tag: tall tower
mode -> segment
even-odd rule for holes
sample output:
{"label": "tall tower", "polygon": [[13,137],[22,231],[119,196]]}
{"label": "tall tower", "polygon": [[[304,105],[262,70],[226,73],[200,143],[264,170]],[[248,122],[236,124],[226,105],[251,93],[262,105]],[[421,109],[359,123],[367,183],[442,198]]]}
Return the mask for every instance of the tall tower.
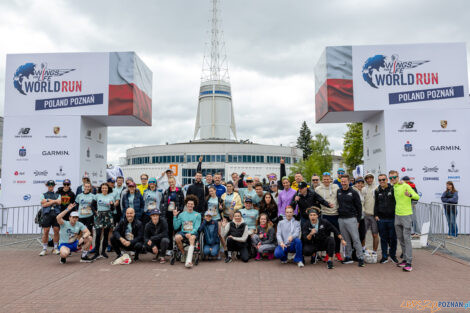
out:
{"label": "tall tower", "polygon": [[199,132],[199,139],[204,140],[210,139],[231,140],[231,131],[236,140],[236,129],[232,102],[230,81],[229,79],[227,59],[225,51],[225,44],[223,38],[223,34],[220,29],[220,21],[218,15],[218,10],[219,0],[212,0],[212,9],[210,47],[210,55],[206,52],[204,56],[198,105],[194,136],[195,140]]}

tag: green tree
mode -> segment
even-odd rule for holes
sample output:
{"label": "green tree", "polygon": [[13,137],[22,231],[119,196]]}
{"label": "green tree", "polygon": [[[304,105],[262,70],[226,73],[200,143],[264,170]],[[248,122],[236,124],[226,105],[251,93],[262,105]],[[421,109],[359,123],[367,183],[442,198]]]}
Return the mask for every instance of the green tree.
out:
{"label": "green tree", "polygon": [[318,132],[310,142],[309,147],[312,152],[310,156],[305,160],[301,160],[298,164],[297,162],[292,168],[292,175],[297,172],[301,172],[304,177],[305,181],[310,181],[311,176],[314,174],[320,175],[326,171],[331,171],[332,165],[332,151],[330,148],[330,144],[327,136]]}
{"label": "green tree", "polygon": [[302,124],[299,134],[299,136],[297,139],[297,147],[303,151],[303,160],[305,160],[309,157],[312,152],[310,145],[310,143],[312,139],[311,131],[307,125],[308,124],[304,121]]}
{"label": "green tree", "polygon": [[363,130],[362,123],[353,123],[347,124],[348,130],[344,136],[344,143],[343,152],[342,156],[348,172],[350,172],[355,169],[356,166],[363,163]]}

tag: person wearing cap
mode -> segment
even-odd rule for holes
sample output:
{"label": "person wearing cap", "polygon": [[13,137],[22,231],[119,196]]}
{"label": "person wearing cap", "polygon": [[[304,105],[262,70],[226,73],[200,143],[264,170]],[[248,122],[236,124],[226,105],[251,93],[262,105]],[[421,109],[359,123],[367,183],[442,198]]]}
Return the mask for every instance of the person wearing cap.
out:
{"label": "person wearing cap", "polygon": [[141,221],[142,221],[142,217],[144,209],[144,200],[140,192],[137,190],[136,185],[134,182],[129,182],[127,191],[123,197],[122,202],[122,207],[124,216],[126,211],[129,208],[133,208],[135,213],[135,218]]}
{"label": "person wearing cap", "polygon": [[271,181],[270,183],[269,190],[268,192],[270,193],[272,197],[274,202],[277,204],[279,195],[279,186],[277,182]]}
{"label": "person wearing cap", "polygon": [[[71,182],[68,178],[63,181],[63,186],[58,188],[57,193],[60,194],[61,198],[61,203],[60,208],[61,212],[65,210],[68,206],[70,204],[75,202],[75,194],[71,189]],[[63,219],[68,220],[69,216],[69,212]]]}
{"label": "person wearing cap", "polygon": [[[116,227],[111,238],[111,243],[114,250],[116,254],[116,260],[122,256],[121,249],[128,251],[135,251],[134,259],[135,261],[139,260],[139,255],[142,250],[143,246],[143,237],[144,230],[141,221],[136,218],[134,209],[130,206],[125,212],[125,218],[120,221]],[[137,191],[138,195],[140,193]]]}
{"label": "person wearing cap", "polygon": [[[84,186],[86,183],[90,183],[91,185],[91,182],[87,174],[84,174],[82,178],[82,185],[81,185],[78,187],[77,188],[76,193],[75,191],[76,196],[84,192]],[[96,194],[96,188],[92,187],[92,191],[90,191],[94,194]]]}
{"label": "person wearing cap", "polygon": [[[234,187],[233,183],[231,181],[227,182],[226,187],[227,191],[220,197],[220,200],[222,204],[223,210],[223,218],[225,219],[232,220],[234,212],[239,210],[242,208],[242,204],[240,195],[236,192],[234,191]],[[217,187],[213,186],[211,187],[215,188]]]}
{"label": "person wearing cap", "polygon": [[254,182],[252,177],[250,176],[249,176],[245,178],[246,184],[246,188],[239,188],[239,192],[241,197],[241,200],[244,204],[245,199],[248,197],[252,198],[255,196],[256,192],[254,188]]}
{"label": "person wearing cap", "polygon": [[149,181],[149,177],[148,175],[144,173],[145,174],[141,174],[140,178],[141,182],[142,183],[138,185],[137,188],[141,194],[142,195],[144,194],[145,190],[147,190],[149,186],[148,181]]}
{"label": "person wearing cap", "polygon": [[198,212],[202,214],[203,213],[206,206],[206,197],[208,194],[208,187],[204,185],[203,181],[202,180],[202,172],[198,171],[196,173],[194,182],[188,188],[186,195],[194,195],[199,198],[198,199],[198,206],[194,209]]}
{"label": "person wearing cap", "polygon": [[[322,183],[314,190],[325,199],[325,201],[334,205],[333,207],[321,205],[321,217],[326,220],[330,222],[335,228],[339,230],[338,213],[337,192],[339,188],[336,184],[332,183],[332,178],[330,172],[324,172],[322,175]],[[343,259],[340,252],[341,242],[338,237],[334,237],[335,243],[335,256],[338,261],[343,261]]]}
{"label": "person wearing cap", "polygon": [[47,192],[41,195],[40,201],[42,214],[40,226],[43,228],[42,242],[43,248],[39,255],[44,256],[47,252],[47,248],[49,239],[49,235],[50,227],[53,227],[53,233],[54,231],[53,239],[54,247],[52,251],[53,254],[59,254],[58,246],[59,236],[59,225],[56,218],[59,213],[60,213],[61,197],[59,193],[54,192],[55,183],[54,180],[48,180],[46,183],[47,188]]}
{"label": "person wearing cap", "polygon": [[[113,225],[112,214],[112,207],[114,203],[114,194],[112,194],[112,188],[106,183],[102,183],[98,189],[98,192],[95,196],[96,213],[94,221],[95,232],[96,234],[95,239],[94,254],[93,258],[95,259],[101,257],[108,258],[106,251],[107,246],[108,242],[108,237],[110,230]],[[100,245],[103,248],[100,255]],[[103,233],[103,239],[100,238]],[[102,239],[102,245],[100,244]]]}
{"label": "person wearing cap", "polygon": [[225,218],[222,223],[223,231],[222,233],[227,243],[227,252],[226,254],[225,263],[229,263],[232,262],[232,256],[233,252],[239,252],[241,260],[245,263],[249,261],[250,256],[248,239],[249,233],[248,228],[243,219],[240,211],[235,211],[232,221],[228,222]]}
{"label": "person wearing cap", "polygon": [[[311,256],[311,264],[316,263],[316,258],[315,254],[319,251],[326,251],[327,255],[325,259],[328,269],[333,269],[333,254],[335,250],[335,239],[337,237],[344,246],[346,243],[343,239],[338,229],[327,220],[320,217],[320,211],[317,207],[312,207],[307,210],[309,218],[309,222],[305,223],[302,227],[302,238],[303,256]],[[335,237],[330,237],[332,232]]]}
{"label": "person wearing cap", "polygon": [[170,168],[168,168],[165,172],[164,171],[158,179],[157,178],[157,183],[159,187],[163,190],[167,190],[169,188],[170,184],[170,180],[171,178],[175,179],[175,185],[179,187],[181,187],[181,186],[174,176],[173,170]]}
{"label": "person wearing cap", "polygon": [[309,188],[306,182],[302,182],[298,185],[299,189],[291,204],[292,207],[297,207],[298,211],[297,219],[300,220],[302,225],[308,221],[308,215],[306,211],[309,208],[313,206],[318,207],[321,205],[327,206],[333,209],[334,204],[326,202],[323,197],[316,193],[313,189]]}
{"label": "person wearing cap", "polygon": [[[277,206],[278,204],[278,215],[280,220],[285,217],[285,211],[286,207],[290,205],[294,198],[297,192],[292,187],[291,189],[291,184],[287,176],[285,176],[281,178],[283,188],[284,189],[279,192],[278,201]],[[298,213],[296,208],[294,212],[295,216]]]}
{"label": "person wearing cap", "polygon": [[[267,179],[268,179],[268,183],[265,189],[265,191],[269,192],[273,192],[274,185],[278,186],[276,187],[278,188],[274,191],[276,192],[283,189],[282,180],[283,179],[277,179],[278,176],[274,173],[271,173],[266,175]],[[284,158],[280,158],[280,178],[287,176],[285,166],[285,162]],[[276,203],[277,201],[277,196],[276,198]]]}
{"label": "person wearing cap", "polygon": [[201,224],[199,229],[199,233],[202,233],[204,238],[203,253],[204,257],[209,258],[219,258],[220,241],[219,234],[219,226],[218,222],[213,220],[213,216],[210,211],[206,211],[204,215],[204,219]]}
{"label": "person wearing cap", "polygon": [[157,189],[157,182],[156,178],[150,178],[148,181],[148,189],[145,190],[143,194],[144,206],[144,212],[142,217],[142,221],[145,226],[150,220],[150,212],[156,209],[160,210],[160,205],[162,197],[162,193]]}
{"label": "person wearing cap", "polygon": [[154,209],[149,212],[150,216],[150,221],[145,225],[144,234],[144,249],[151,253],[155,255],[153,261],[157,261],[158,259],[161,264],[165,263],[165,255],[170,243],[170,239],[168,237],[168,224],[165,218],[161,218],[160,209]]}
{"label": "person wearing cap", "polygon": [[250,235],[255,232],[256,228],[256,222],[259,214],[258,210],[253,208],[252,198],[248,198],[245,200],[245,204],[244,208],[239,210],[241,213],[244,221],[247,226]]}
{"label": "person wearing cap", "polygon": [[304,267],[303,261],[302,248],[302,243],[300,239],[301,229],[299,221],[295,220],[293,216],[294,212],[293,208],[289,205],[286,209],[286,218],[280,221],[278,225],[277,230],[276,236],[278,245],[275,249],[274,254],[275,258],[280,259],[282,264],[288,263],[287,262],[288,253],[292,253],[295,252],[294,262],[297,263],[300,268]]}
{"label": "person wearing cap", "polygon": [[[378,186],[375,182],[375,176],[371,173],[369,173],[364,176],[365,185],[362,191],[364,198],[364,203],[363,207],[364,211],[364,219],[365,229],[366,235],[369,229],[370,229],[373,239],[373,253],[377,253],[379,243],[378,228],[377,222],[374,215],[375,199],[375,192]],[[363,242],[363,246],[365,246],[365,242]]]}
{"label": "person wearing cap", "polygon": [[[338,179],[334,180],[334,184],[336,184],[340,189],[342,188],[341,181],[341,177],[346,174],[344,173],[347,172],[343,169],[345,168],[339,168],[337,171],[337,178]],[[350,183],[350,186],[352,186],[352,183]]]}
{"label": "person wearing cap", "polygon": [[350,186],[349,175],[343,174],[341,180],[342,188],[337,191],[338,210],[339,216],[338,222],[340,227],[340,231],[347,244],[345,250],[345,257],[342,264],[350,264],[354,262],[351,257],[352,253],[352,247],[355,247],[359,267],[365,267],[363,256],[363,252],[358,229],[362,214],[362,205],[360,196],[358,192]]}
{"label": "person wearing cap", "polygon": [[[72,252],[78,252],[81,248],[81,262],[85,262],[88,263],[94,261],[88,257],[88,251],[92,241],[92,235],[85,225],[79,221],[79,213],[76,211],[71,211],[76,205],[76,203],[70,203],[68,207],[57,216],[57,221],[60,226],[60,237],[59,241],[60,261],[61,265],[66,263],[66,258],[70,256]],[[65,215],[70,215],[69,220],[64,220]]]}

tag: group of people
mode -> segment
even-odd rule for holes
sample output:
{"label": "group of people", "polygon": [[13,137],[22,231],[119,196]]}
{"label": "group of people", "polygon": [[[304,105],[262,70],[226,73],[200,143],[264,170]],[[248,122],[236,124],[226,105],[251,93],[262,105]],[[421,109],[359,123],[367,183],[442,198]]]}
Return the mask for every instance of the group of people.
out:
{"label": "group of people", "polygon": [[[205,258],[214,259],[224,258],[227,263],[238,257],[243,261],[278,258],[283,264],[291,260],[300,267],[304,266],[307,257],[313,265],[319,259],[324,261],[329,269],[334,268],[333,260],[351,265],[355,260],[360,268],[365,266],[365,234],[370,230],[373,237],[372,254],[376,254],[380,240],[382,255],[380,263],[386,263],[390,260],[406,271],[412,271],[412,256],[411,239],[413,220],[413,202],[419,200],[419,195],[406,178],[400,180],[398,172],[393,170],[387,174],[379,174],[377,182],[372,174],[352,180],[343,169],[338,169],[336,180],[328,172],[312,177],[310,182],[306,182],[300,173],[296,173],[292,183],[286,175],[284,162],[280,160],[281,180],[274,174],[268,175],[266,185],[244,173],[232,173],[232,181],[223,182],[220,172],[203,178],[201,171],[202,163],[201,158],[193,183],[186,188],[179,186],[170,169],[157,179],[144,174],[140,175],[141,183],[137,186],[133,179],[120,177],[94,188],[87,177],[83,177],[82,185],[73,194],[68,180],[55,192],[55,183],[50,181],[46,183],[48,190],[43,194],[41,202],[42,208],[41,225],[44,230],[42,255],[46,254],[50,226],[54,229],[54,254],[60,254],[60,262],[64,264],[72,252],[81,251],[81,261],[90,262],[101,257],[108,258],[107,252],[114,251],[118,259],[124,250],[133,252],[136,261],[141,253],[152,253],[154,261],[165,263],[169,254],[178,253],[187,268],[193,266],[193,253],[202,237],[201,253]],[[397,241],[401,245],[402,261],[397,260]],[[93,249],[89,250],[94,235]]]}

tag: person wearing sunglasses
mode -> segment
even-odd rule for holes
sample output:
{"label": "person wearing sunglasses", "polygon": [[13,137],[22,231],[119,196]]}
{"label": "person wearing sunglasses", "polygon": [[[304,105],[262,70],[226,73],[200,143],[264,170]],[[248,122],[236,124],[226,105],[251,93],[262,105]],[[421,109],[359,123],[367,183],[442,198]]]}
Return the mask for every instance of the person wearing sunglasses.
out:
{"label": "person wearing sunglasses", "polygon": [[412,204],[412,200],[419,200],[420,196],[415,192],[411,186],[403,181],[399,180],[398,172],[392,169],[389,173],[390,180],[394,188],[394,194],[396,203],[395,212],[395,229],[403,254],[403,259],[397,266],[408,272],[412,271],[412,246],[411,242],[412,220],[413,213]]}
{"label": "person wearing sunglasses", "polygon": [[315,189],[320,186],[320,177],[316,175],[313,175],[311,178],[311,188]]}
{"label": "person wearing sunglasses", "polygon": [[[341,178],[344,174],[345,176],[345,170],[343,168],[339,168],[337,171],[337,178],[338,179],[334,180],[334,184],[335,184],[340,188],[342,188],[341,183]],[[352,186],[352,184],[349,185]]]}
{"label": "person wearing sunglasses", "polygon": [[398,264],[396,256],[397,240],[394,223],[395,219],[395,207],[396,205],[393,186],[388,183],[388,179],[386,174],[380,174],[378,177],[379,185],[375,191],[374,199],[374,216],[377,223],[381,243],[382,257],[380,261],[381,264],[387,263],[389,257],[393,263]]}
{"label": "person wearing sunglasses", "polygon": [[[67,209],[68,205],[75,202],[75,194],[71,189],[71,182],[68,178],[63,181],[63,186],[58,188],[58,189],[57,193],[60,194],[61,198],[61,203],[60,208],[61,212],[62,212]],[[64,216],[64,220],[68,220],[70,215],[70,211]]]}

